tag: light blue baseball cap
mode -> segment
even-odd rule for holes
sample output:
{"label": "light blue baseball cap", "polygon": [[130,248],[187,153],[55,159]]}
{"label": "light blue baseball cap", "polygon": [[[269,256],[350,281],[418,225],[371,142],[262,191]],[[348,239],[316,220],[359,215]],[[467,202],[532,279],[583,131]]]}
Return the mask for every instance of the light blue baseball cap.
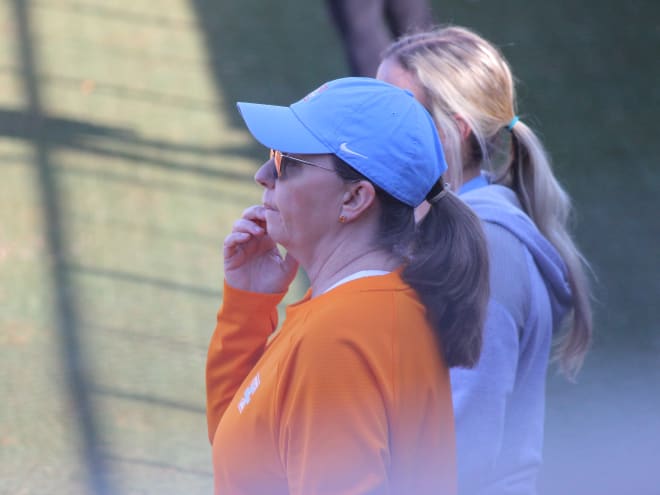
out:
{"label": "light blue baseball cap", "polygon": [[447,168],[443,151],[432,117],[410,92],[376,79],[360,77],[350,77],[327,82],[297,102],[288,107],[239,102],[238,108],[249,130],[257,141],[269,148],[287,153],[306,154],[334,154],[392,196],[413,207],[418,206]]}

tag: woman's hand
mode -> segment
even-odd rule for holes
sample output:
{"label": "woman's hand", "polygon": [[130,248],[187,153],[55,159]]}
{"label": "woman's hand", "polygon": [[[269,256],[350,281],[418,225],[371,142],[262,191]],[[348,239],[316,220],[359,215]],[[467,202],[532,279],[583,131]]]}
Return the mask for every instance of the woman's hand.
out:
{"label": "woman's hand", "polygon": [[289,253],[283,259],[276,244],[266,231],[265,207],[256,205],[245,210],[241,218],[234,223],[231,233],[224,240],[224,273],[226,281],[232,287],[247,291],[267,293],[274,293],[285,292],[295,276],[299,264]]}

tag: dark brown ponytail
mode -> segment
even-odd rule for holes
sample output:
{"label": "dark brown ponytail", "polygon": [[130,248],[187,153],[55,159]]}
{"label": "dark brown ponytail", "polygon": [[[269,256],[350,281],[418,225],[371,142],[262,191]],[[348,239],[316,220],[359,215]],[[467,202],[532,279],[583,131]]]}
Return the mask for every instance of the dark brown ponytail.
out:
{"label": "dark brown ponytail", "polygon": [[[404,263],[403,278],[418,294],[427,311],[427,316],[438,338],[446,364],[450,367],[473,367],[477,363],[481,350],[483,329],[489,294],[489,277],[487,245],[479,219],[459,198],[440,187],[429,194],[436,198],[427,214],[419,223],[415,223],[413,208],[401,202],[376,186],[377,195],[381,209],[378,235],[375,241],[378,248],[390,253]],[[368,180],[337,158],[335,164],[338,175],[347,181]]]}
{"label": "dark brown ponytail", "polygon": [[440,336],[447,364],[451,367],[473,367],[478,361],[482,344],[483,328],[489,296],[489,271],[487,246],[479,218],[453,193],[449,193],[431,205],[430,210],[417,226],[413,254],[403,273],[403,279],[417,291],[428,312],[429,319]]}

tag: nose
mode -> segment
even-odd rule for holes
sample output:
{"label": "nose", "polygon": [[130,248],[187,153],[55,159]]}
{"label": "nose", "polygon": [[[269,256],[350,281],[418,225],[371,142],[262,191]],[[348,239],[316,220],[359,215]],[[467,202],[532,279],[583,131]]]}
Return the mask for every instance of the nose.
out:
{"label": "nose", "polygon": [[274,164],[272,159],[264,163],[257,171],[254,176],[255,182],[256,182],[263,187],[268,189],[274,187],[275,177]]}

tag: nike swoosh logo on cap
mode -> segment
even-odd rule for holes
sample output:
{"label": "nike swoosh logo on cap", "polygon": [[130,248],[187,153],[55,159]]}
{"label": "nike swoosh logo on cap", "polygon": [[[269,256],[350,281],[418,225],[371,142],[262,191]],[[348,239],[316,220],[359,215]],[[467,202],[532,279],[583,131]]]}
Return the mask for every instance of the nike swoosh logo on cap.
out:
{"label": "nike swoosh logo on cap", "polygon": [[339,149],[343,152],[357,156],[361,157],[365,159],[368,159],[368,157],[364,155],[354,151],[349,148],[348,147],[347,142],[344,142],[340,144]]}

